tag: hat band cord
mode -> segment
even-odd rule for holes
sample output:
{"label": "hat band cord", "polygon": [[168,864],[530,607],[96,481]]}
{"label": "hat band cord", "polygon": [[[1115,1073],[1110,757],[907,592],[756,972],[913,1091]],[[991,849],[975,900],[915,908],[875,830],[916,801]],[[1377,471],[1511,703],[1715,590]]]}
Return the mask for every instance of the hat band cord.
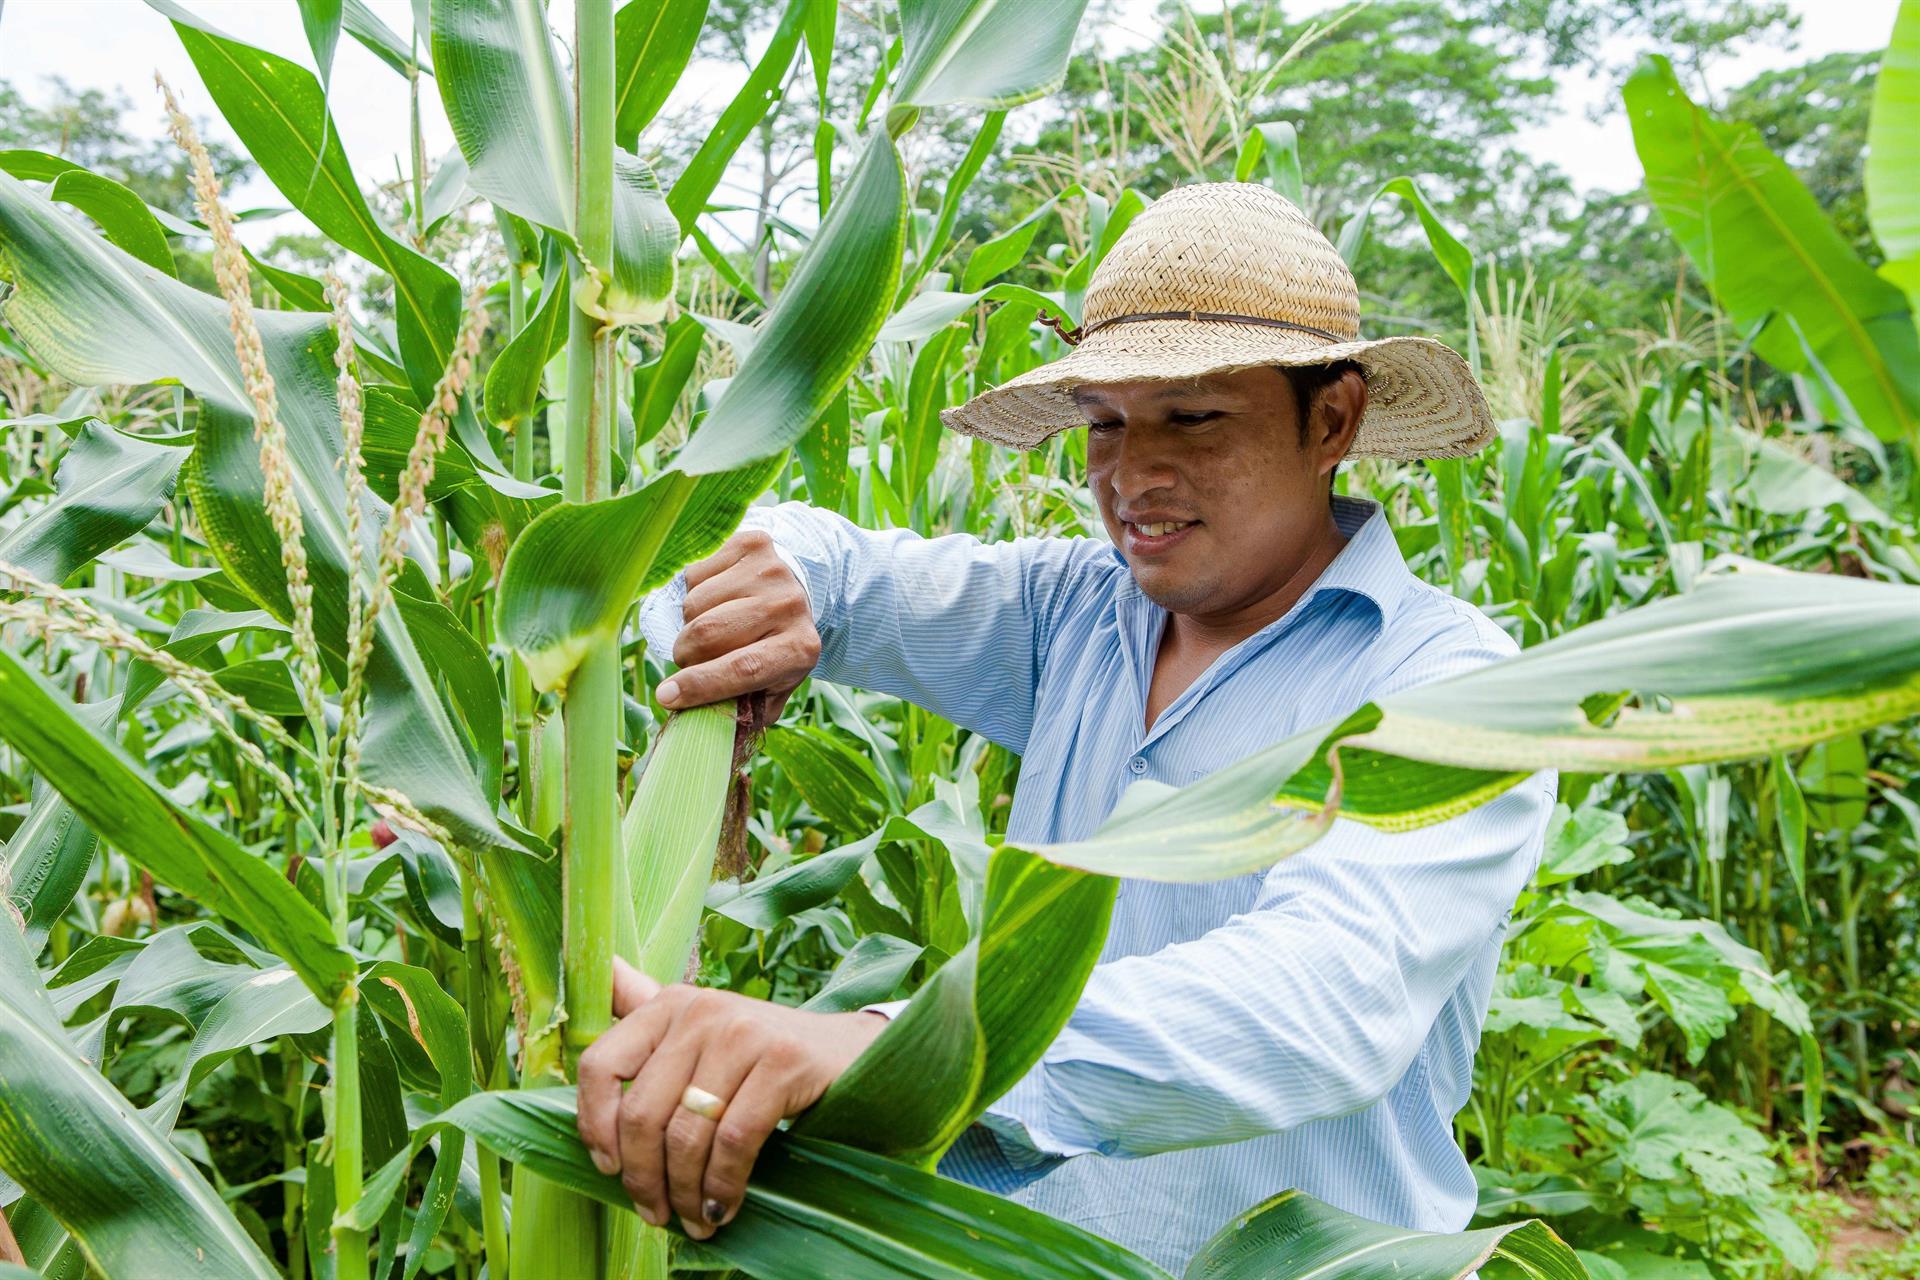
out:
{"label": "hat band cord", "polygon": [[1108,326],[1131,322],[1159,320],[1175,320],[1223,322],[1261,325],[1307,333],[1337,344],[1353,340],[1316,327],[1264,317],[1188,310],[1128,314],[1106,319],[1091,325],[1075,328],[1064,324],[1044,309],[1036,317],[1041,324],[1051,329],[1067,344],[1077,346],[1088,336]]}

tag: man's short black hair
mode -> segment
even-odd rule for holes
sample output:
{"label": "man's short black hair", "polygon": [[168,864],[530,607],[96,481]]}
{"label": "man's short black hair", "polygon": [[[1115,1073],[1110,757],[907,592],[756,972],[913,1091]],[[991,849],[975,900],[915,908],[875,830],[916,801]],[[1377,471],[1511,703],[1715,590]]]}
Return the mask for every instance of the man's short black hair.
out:
{"label": "man's short black hair", "polygon": [[1310,413],[1314,400],[1320,392],[1337,381],[1349,370],[1364,375],[1365,369],[1358,361],[1344,359],[1321,365],[1293,366],[1276,366],[1292,386],[1295,397],[1298,428],[1303,446],[1308,441]]}

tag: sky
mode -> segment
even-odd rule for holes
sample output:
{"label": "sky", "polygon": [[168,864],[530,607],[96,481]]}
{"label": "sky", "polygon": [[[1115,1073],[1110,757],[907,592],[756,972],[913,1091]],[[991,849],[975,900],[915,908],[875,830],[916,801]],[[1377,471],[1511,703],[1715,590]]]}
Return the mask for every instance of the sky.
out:
{"label": "sky", "polygon": [[[182,93],[189,112],[207,123],[213,135],[232,141],[165,17],[139,0],[0,0],[0,74],[33,101],[45,101],[51,73],[77,86],[122,89],[135,106],[122,120],[128,131],[159,137],[164,132],[152,79],[156,68]],[[1626,119],[1618,110],[1595,122],[1589,112],[1617,92],[1617,84],[1570,72],[1560,81],[1557,119],[1521,134],[1521,149],[1560,166],[1581,190],[1630,188],[1640,174]],[[408,153],[408,84],[349,37],[341,38],[331,94],[336,123],[363,184],[397,175]],[[1802,20],[1796,47],[1752,49],[1717,66],[1710,87],[1721,92],[1760,72],[1836,51],[1882,47],[1891,29],[1899,0],[1788,0]],[[196,13],[231,34],[303,63],[310,59],[294,0],[184,0]],[[696,65],[668,105],[724,105],[738,82],[738,74]],[[436,157],[452,145],[451,132],[430,83],[423,94],[423,128],[428,154]],[[1149,39],[1154,0],[1129,0],[1115,36],[1121,43]],[[371,8],[403,37],[411,28],[409,0],[367,0]],[[285,203],[258,175],[231,196],[237,208]],[[257,247],[296,220],[287,218],[245,226],[242,236]],[[557,30],[571,28],[569,0],[553,0],[552,11]],[[1308,13],[1318,6],[1307,2],[1296,9]]]}

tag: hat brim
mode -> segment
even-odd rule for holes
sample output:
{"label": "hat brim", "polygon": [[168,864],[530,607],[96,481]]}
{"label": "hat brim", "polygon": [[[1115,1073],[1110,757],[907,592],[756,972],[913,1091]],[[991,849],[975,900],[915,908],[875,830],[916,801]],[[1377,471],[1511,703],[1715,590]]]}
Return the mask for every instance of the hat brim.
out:
{"label": "hat brim", "polygon": [[956,431],[1020,449],[1033,449],[1058,432],[1086,423],[1072,391],[1086,385],[1140,381],[1180,381],[1261,366],[1300,367],[1353,359],[1364,369],[1370,397],[1348,457],[1398,459],[1457,457],[1473,454],[1492,438],[1495,428],[1488,406],[1465,361],[1446,344],[1416,335],[1331,344],[1315,336],[1258,325],[1180,319],[1130,322],[1095,332],[1063,358],[1032,369],[941,414],[944,425]]}

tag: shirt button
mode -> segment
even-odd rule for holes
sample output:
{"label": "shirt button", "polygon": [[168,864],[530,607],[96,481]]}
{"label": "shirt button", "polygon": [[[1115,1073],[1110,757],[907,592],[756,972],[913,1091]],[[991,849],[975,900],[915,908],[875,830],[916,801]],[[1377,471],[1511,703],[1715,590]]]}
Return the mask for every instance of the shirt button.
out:
{"label": "shirt button", "polygon": [[1135,775],[1143,775],[1147,767],[1147,762],[1143,756],[1135,756],[1128,762],[1128,770]]}

